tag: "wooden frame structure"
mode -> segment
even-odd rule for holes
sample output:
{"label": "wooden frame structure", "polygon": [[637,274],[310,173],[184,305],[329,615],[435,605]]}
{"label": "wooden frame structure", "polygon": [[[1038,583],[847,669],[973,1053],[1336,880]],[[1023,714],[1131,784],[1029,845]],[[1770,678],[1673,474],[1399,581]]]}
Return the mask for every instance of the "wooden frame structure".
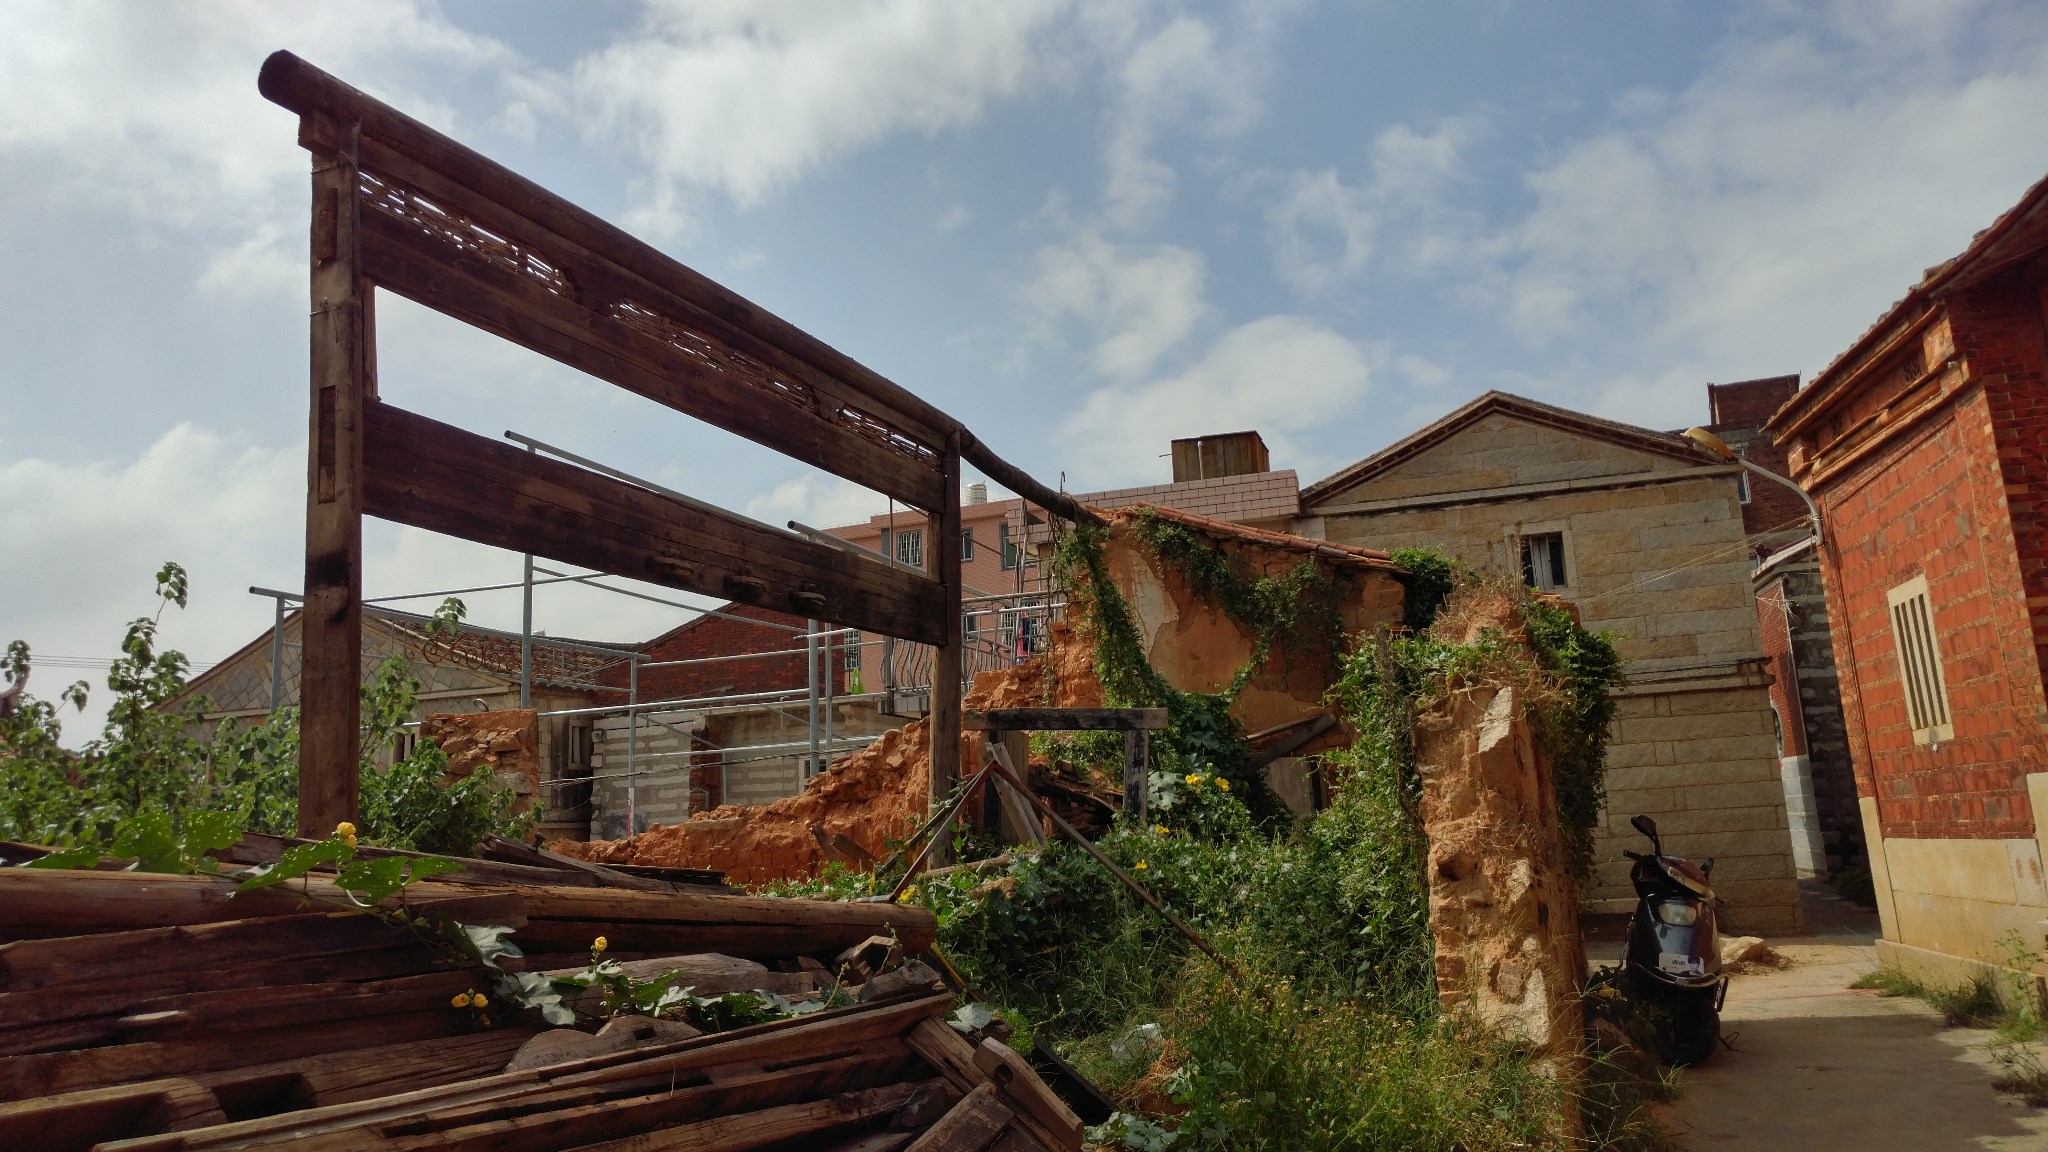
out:
{"label": "wooden frame structure", "polygon": [[[1090,512],[992,454],[959,422],[887,379],[577,206],[282,50],[263,63],[260,93],[300,116],[298,142],[312,154],[310,411],[299,815],[301,835],[322,835],[356,814],[361,634],[361,521],[364,514],[616,574],[934,645],[934,685],[959,681],[961,663],[960,486],[962,461],[1063,519],[1094,522]],[[927,514],[933,539],[927,576],[861,558],[696,502],[686,502],[424,418],[379,399],[373,298],[380,287],[669,407],[903,501]],[[959,770],[960,695],[934,691],[930,719],[933,795],[947,795]]]}
{"label": "wooden frame structure", "polygon": [[[1124,735],[1123,785],[1125,810],[1141,822],[1147,818],[1149,777],[1149,733],[1169,728],[1168,710],[1160,707],[1146,708],[999,708],[995,710],[967,713],[963,722],[966,729],[1002,735],[1035,731],[1121,731]],[[1023,762],[1021,750],[1015,755]]]}

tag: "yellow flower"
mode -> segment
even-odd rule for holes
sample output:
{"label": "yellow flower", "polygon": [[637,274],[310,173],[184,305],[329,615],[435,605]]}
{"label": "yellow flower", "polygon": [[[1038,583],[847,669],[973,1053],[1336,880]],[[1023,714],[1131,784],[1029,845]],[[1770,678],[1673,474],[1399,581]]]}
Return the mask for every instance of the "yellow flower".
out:
{"label": "yellow flower", "polygon": [[1185,776],[1185,783],[1191,786],[1198,785],[1202,779],[1200,775],[1191,773]]}
{"label": "yellow flower", "polygon": [[918,892],[918,885],[912,884],[905,889],[900,899],[905,900],[912,900],[916,899]]}
{"label": "yellow flower", "polygon": [[486,997],[481,993],[472,993],[470,997],[470,1005],[474,1008],[484,1008],[488,1003]]}
{"label": "yellow flower", "polygon": [[1155,824],[1154,830],[1157,835],[1164,836],[1169,835],[1169,829],[1165,826],[1161,824]]}
{"label": "yellow flower", "polygon": [[599,936],[593,942],[591,949],[593,953],[600,954],[606,951],[608,947],[608,942],[607,938],[603,936]]}
{"label": "yellow flower", "polygon": [[352,842],[357,833],[357,828],[352,822],[344,821],[337,824],[334,834],[335,836]]}
{"label": "yellow flower", "polygon": [[357,836],[351,833],[342,837],[345,844],[352,849],[357,846]]}
{"label": "yellow flower", "polygon": [[1142,871],[1147,870],[1148,866],[1146,862],[1140,859],[1134,866],[1134,871]]}
{"label": "yellow flower", "polygon": [[1218,788],[1226,792],[1230,790],[1230,784],[1227,778],[1218,777],[1216,781]]}
{"label": "yellow flower", "polygon": [[454,1008],[464,1008],[469,1006],[470,1002],[470,992],[466,991],[453,996],[451,1003]]}

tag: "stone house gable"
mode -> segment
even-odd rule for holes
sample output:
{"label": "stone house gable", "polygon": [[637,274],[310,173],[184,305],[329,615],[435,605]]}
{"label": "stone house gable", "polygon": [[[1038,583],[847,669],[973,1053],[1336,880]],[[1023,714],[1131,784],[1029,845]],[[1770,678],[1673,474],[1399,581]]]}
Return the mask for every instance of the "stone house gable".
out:
{"label": "stone house gable", "polygon": [[1715,888],[1728,901],[1726,924],[1745,933],[1787,933],[1799,925],[1798,897],[1775,731],[1736,468],[1705,456],[1677,437],[1491,391],[1413,435],[1303,490],[1302,533],[1366,549],[1435,548],[1481,569],[1524,575],[1524,551],[1545,556],[1544,586],[1571,602],[1588,628],[1614,631],[1629,674],[1610,735],[1607,814],[1587,903],[1593,913],[1621,912],[1633,904],[1621,851],[1636,841],[1627,819],[1639,811],[1657,818],[1670,848],[1689,857],[1716,857]]}

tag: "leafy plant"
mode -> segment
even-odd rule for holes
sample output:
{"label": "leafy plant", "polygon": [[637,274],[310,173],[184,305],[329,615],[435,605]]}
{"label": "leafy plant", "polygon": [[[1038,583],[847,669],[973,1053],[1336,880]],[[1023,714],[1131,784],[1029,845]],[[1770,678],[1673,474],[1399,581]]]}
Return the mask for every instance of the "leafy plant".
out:
{"label": "leafy plant", "polygon": [[[23,693],[11,715],[0,716],[0,836],[52,845],[105,848],[123,827],[148,812],[163,817],[174,835],[205,813],[221,814],[238,829],[283,836],[296,832],[299,715],[284,707],[252,726],[226,719],[202,737],[208,700],[187,693],[188,662],[182,653],[157,648],[158,627],[165,608],[186,606],[190,581],[179,564],[165,563],[156,574],[157,611],[130,623],[106,683],[113,696],[103,734],[76,754],[63,748],[57,705]],[[418,684],[404,660],[395,656],[382,664],[362,693],[361,817],[366,838],[389,847],[460,854],[469,852],[486,833],[523,838],[536,818],[531,810],[514,810],[515,793],[486,772],[474,772],[440,786],[449,772],[445,754],[431,741],[418,741],[410,753],[386,768],[381,762],[417,709]],[[23,684],[33,666],[28,645],[18,640],[9,645],[4,666],[9,683]],[[436,612],[437,630],[458,628],[465,608],[452,597]],[[61,701],[83,707],[86,688],[82,681],[65,689]]]}

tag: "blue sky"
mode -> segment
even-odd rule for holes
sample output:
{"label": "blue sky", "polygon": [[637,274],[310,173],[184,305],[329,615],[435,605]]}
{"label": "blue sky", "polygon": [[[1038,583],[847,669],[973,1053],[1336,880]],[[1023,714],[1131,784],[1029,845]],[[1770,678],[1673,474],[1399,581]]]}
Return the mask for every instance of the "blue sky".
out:
{"label": "blue sky", "polygon": [[[148,609],[148,576],[163,558],[192,568],[194,604],[166,622],[166,637],[204,662],[225,655],[269,620],[246,585],[297,586],[303,511],[305,162],[289,115],[254,92],[262,56],[285,46],[621,224],[959,416],[1009,459],[1075,490],[1163,480],[1170,437],[1255,426],[1307,483],[1494,387],[1661,428],[1702,420],[1705,382],[1820,369],[1928,266],[1953,254],[2048,168],[2048,6],[2026,3],[1245,3],[911,0],[721,3],[364,0],[353,5],[15,1],[0,7],[0,349],[0,540],[6,540],[0,635],[61,656],[109,657],[124,621]],[[387,297],[379,306],[386,397],[486,434],[517,428],[762,518],[841,522],[880,508],[879,498]],[[371,594],[495,581],[517,574],[516,557],[380,524],[366,538]],[[674,624],[675,612],[557,589],[541,602],[549,631],[623,639]],[[471,606],[487,622],[516,620],[516,598],[481,596]]]}

